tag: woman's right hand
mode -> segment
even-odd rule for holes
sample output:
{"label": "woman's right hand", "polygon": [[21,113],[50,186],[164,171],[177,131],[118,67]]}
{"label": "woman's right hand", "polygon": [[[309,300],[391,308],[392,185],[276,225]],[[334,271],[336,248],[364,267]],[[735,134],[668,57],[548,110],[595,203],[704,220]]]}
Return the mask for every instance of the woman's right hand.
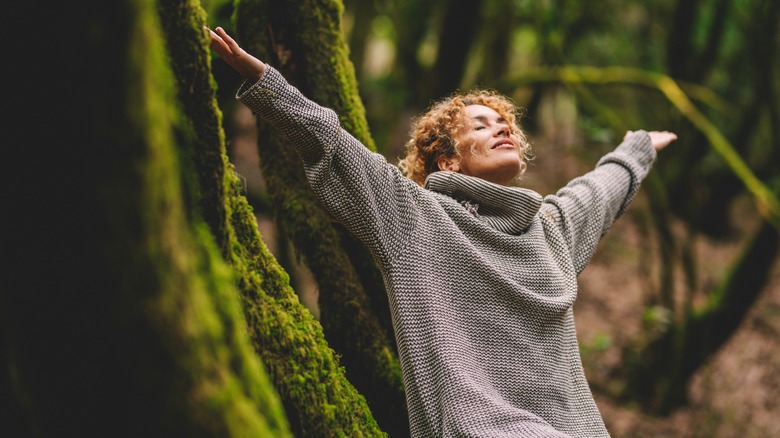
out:
{"label": "woman's right hand", "polygon": [[223,28],[217,27],[215,30],[207,29],[211,37],[210,47],[226,62],[234,68],[241,76],[250,81],[255,82],[264,74],[266,67],[264,63],[255,57],[245,51],[227,34]]}

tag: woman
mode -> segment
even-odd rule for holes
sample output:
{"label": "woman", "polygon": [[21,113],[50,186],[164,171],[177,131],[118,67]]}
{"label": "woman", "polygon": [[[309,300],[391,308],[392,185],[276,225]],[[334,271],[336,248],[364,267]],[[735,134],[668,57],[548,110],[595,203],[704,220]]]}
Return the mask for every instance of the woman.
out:
{"label": "woman", "polygon": [[367,149],[341,128],[335,113],[305,98],[275,70],[244,51],[220,28],[211,33],[213,49],[247,80],[238,91],[238,98],[287,137],[299,152],[312,188],[326,208],[368,246],[382,272],[387,286],[404,378],[412,436],[553,437],[604,437],[609,436],[586,382],[578,350],[572,308],[577,292],[576,279],[611,223],[626,209],[659,151],[677,137],[670,133],[630,132],[616,150],[602,158],[594,171],[574,180],[556,194],[544,198],[530,190],[507,186],[524,171],[528,146],[513,114],[515,108],[505,97],[480,91],[443,100],[418,119],[400,170]]}

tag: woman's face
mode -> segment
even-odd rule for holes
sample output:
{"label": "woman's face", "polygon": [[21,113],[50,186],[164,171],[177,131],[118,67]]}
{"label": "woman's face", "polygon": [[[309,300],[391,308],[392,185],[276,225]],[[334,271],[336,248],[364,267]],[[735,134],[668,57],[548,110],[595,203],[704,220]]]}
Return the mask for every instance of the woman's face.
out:
{"label": "woman's face", "polygon": [[459,168],[452,168],[466,175],[478,177],[497,184],[506,185],[519,175],[522,168],[522,157],[520,151],[520,138],[512,132],[511,127],[498,112],[484,105],[470,105],[465,108],[465,125],[458,135],[460,157],[454,157],[454,161]]}

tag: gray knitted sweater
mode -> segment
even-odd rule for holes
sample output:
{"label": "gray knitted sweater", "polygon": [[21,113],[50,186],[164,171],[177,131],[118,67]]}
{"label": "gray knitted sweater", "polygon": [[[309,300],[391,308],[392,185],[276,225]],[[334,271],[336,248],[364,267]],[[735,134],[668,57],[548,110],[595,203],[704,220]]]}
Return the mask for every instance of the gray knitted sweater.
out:
{"label": "gray knitted sweater", "polygon": [[608,227],[625,210],[656,157],[647,133],[640,131],[632,135],[613,152],[603,157],[594,171],[572,181],[556,194],[543,198],[531,190],[501,186],[450,171],[433,173],[422,188],[404,176],[380,155],[371,152],[340,127],[337,114],[305,98],[275,70],[271,68],[255,84],[243,84],[237,96],[258,115],[287,136],[301,156],[310,184],[326,208],[371,249],[386,282],[406,389],[412,436],[420,437],[447,436],[501,437],[607,437],[608,433],[586,382],[578,349],[572,307],[577,294],[576,277],[585,266]]}

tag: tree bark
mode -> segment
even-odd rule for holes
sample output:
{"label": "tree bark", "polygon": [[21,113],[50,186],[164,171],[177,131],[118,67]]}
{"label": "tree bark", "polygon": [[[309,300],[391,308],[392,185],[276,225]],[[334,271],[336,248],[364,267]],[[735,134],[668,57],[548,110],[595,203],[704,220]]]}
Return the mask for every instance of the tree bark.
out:
{"label": "tree bark", "polygon": [[[341,356],[348,378],[366,398],[380,426],[392,436],[403,436],[409,432],[400,367],[392,342],[391,327],[382,325],[381,321],[389,321],[389,317],[377,318],[373,310],[381,308],[384,315],[389,315],[389,308],[380,275],[359,276],[358,271],[377,271],[370,255],[363,245],[342,233],[316,199],[305,178],[301,164],[291,145],[258,119],[261,168],[276,210],[277,220],[283,222],[289,237],[318,282],[320,294],[320,317],[328,342]],[[332,0],[310,0],[302,2],[287,2],[244,1],[239,3],[237,13],[239,38],[247,50],[274,65],[307,96],[339,113],[342,126],[370,149],[374,147],[365,119],[363,107],[358,94],[354,73],[340,29],[341,2]],[[341,238],[352,239],[352,244],[342,245]],[[349,260],[362,260],[362,266],[353,265]],[[371,284],[360,283],[369,279]]]}
{"label": "tree bark", "polygon": [[479,23],[480,12],[483,0],[450,0],[446,4],[442,29],[439,42],[437,56],[428,80],[429,94],[435,99],[439,99],[457,89],[464,76],[467,61],[473,38]]}
{"label": "tree bark", "polygon": [[216,105],[214,84],[209,70],[210,60],[207,41],[203,28],[205,22],[202,10],[195,1],[160,0],[160,12],[166,27],[169,51],[178,81],[178,94],[190,132],[182,154],[191,158],[197,180],[192,191],[195,205],[202,216],[207,218],[211,229],[237,276],[251,339],[257,352],[266,364],[286,409],[293,433],[302,436],[330,436],[358,432],[365,435],[381,435],[364,399],[348,381],[333,352],[327,345],[320,325],[302,305],[289,285],[289,278],[267,249],[259,234],[253,213],[242,191],[242,185],[225,155],[225,138],[221,124],[221,114]]}
{"label": "tree bark", "polygon": [[[1,197],[15,206],[0,231],[0,304],[3,354],[2,379],[25,416],[21,435],[52,436],[290,436],[280,403],[249,343],[231,277],[202,221],[190,215],[182,187],[183,174],[174,144],[175,113],[172,82],[153,1],[84,2],[49,5],[43,12],[38,5],[17,4],[15,10],[36,19],[36,27],[28,27],[21,17],[9,23],[14,34],[25,42],[10,48],[12,57],[25,68],[17,83],[27,93],[10,102],[18,112],[5,139],[26,147],[8,151],[8,159],[17,165],[4,171],[0,180]],[[2,412],[2,436],[16,436],[13,430],[6,434],[8,411]],[[29,168],[25,162],[35,163],[35,178],[28,178]]]}
{"label": "tree bark", "polygon": [[377,14],[376,7],[373,0],[356,0],[351,2],[347,5],[353,16],[353,23],[351,32],[349,36],[350,59],[355,67],[356,75],[359,80],[364,65],[366,46],[367,41],[372,29],[372,23]]}

